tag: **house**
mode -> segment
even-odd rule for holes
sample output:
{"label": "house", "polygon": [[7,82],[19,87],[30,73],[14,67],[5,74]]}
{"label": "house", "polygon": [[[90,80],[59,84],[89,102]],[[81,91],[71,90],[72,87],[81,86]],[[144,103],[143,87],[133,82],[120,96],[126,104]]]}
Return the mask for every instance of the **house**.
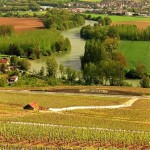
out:
{"label": "house", "polygon": [[32,102],[23,107],[24,109],[33,110],[39,110],[39,107],[37,103],[36,102]]}
{"label": "house", "polygon": [[11,82],[17,82],[18,80],[18,76],[15,75],[9,78],[9,82],[13,83]]}
{"label": "house", "polygon": [[8,65],[9,63],[9,62],[7,58],[1,58],[0,60],[0,64],[4,64]]}

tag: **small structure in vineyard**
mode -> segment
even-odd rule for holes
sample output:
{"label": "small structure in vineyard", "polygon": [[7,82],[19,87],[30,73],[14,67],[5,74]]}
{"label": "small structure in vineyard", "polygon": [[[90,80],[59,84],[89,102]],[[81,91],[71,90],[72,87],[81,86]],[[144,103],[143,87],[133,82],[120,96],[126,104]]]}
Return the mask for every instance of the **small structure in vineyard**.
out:
{"label": "small structure in vineyard", "polygon": [[38,109],[39,111],[39,106],[36,102],[32,102],[23,107],[24,109],[37,111]]}
{"label": "small structure in vineyard", "polygon": [[18,76],[15,75],[11,77],[10,76],[9,81],[11,83],[13,83],[18,81]]}

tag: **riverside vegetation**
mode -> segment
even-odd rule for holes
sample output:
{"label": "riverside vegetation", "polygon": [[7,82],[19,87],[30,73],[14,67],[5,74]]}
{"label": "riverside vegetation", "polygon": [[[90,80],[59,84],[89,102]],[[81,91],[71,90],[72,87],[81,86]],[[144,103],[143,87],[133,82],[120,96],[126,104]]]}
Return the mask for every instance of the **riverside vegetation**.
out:
{"label": "riverside vegetation", "polygon": [[[139,30],[136,26],[130,25],[118,25],[110,26],[112,22],[109,17],[103,17],[98,17],[94,19],[99,22],[94,27],[86,26],[81,29],[81,37],[89,39],[86,43],[85,48],[85,54],[81,57],[82,71],[77,71],[69,67],[65,67],[62,65],[58,65],[54,58],[47,60],[45,69],[43,66],[39,72],[35,72],[31,75],[27,74],[21,77],[19,81],[12,86],[19,86],[23,85],[32,86],[60,85],[67,84],[79,84],[86,85],[84,84],[119,85],[128,85],[123,81],[125,77],[130,78],[136,78],[140,79],[143,78],[141,81],[141,87],[149,87],[149,79],[144,65],[140,63],[137,64],[135,68],[128,70],[127,60],[119,50],[119,39],[140,40],[149,40],[149,27],[144,30]],[[52,9],[46,13],[43,19],[43,23],[46,28],[50,28],[50,30],[43,29],[41,30],[26,31],[21,33],[13,34],[13,28],[9,26],[10,30],[7,34],[6,28],[6,33],[2,34],[2,38],[3,44],[1,47],[2,53],[20,56],[23,57],[27,57],[31,59],[36,59],[42,56],[48,56],[56,53],[70,50],[70,43],[68,38],[64,39],[60,34],[58,30],[64,30],[84,24],[84,16],[71,13],[65,10]],[[16,57],[12,57],[11,65],[18,65],[18,61]],[[13,74],[19,74],[16,70]],[[28,80],[29,77],[32,80]]]}
{"label": "riverside vegetation", "polygon": [[[98,17],[94,19],[98,21],[98,24],[95,24],[95,26],[89,26],[82,27],[80,34],[82,38],[87,39],[88,39],[85,46],[85,52],[81,59],[82,68],[83,72],[83,76],[87,83],[99,83],[103,85],[109,84],[112,85],[123,85],[124,83],[122,82],[125,77],[130,78],[137,78],[139,79],[144,78],[141,82],[141,86],[145,87],[149,87],[149,76],[144,65],[139,62],[139,63],[135,64],[135,68],[128,69],[128,65],[126,59],[119,49],[119,40],[126,40],[141,41],[141,40],[145,41],[149,41],[150,39],[150,28],[148,27],[145,29],[139,29],[134,25],[115,25],[109,26],[110,23],[111,25],[111,19],[109,18]],[[148,84],[145,84],[146,81]]]}

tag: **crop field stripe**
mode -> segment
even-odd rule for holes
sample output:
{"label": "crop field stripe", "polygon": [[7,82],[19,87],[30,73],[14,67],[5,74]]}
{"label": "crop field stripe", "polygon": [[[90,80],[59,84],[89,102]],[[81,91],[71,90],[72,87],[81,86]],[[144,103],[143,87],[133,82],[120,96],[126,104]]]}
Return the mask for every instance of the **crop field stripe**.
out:
{"label": "crop field stripe", "polygon": [[[48,124],[35,123],[29,122],[8,122],[6,123],[5,121],[5,124],[15,124],[20,125],[18,124],[23,125],[36,126],[51,127],[67,128],[77,129],[92,130],[98,130],[107,131],[116,132],[120,132],[135,133],[145,133],[150,134],[150,132],[143,131],[133,130],[128,130],[116,129],[102,128],[85,127],[71,126],[60,125]],[[0,123],[4,123],[2,122],[0,121]]]}

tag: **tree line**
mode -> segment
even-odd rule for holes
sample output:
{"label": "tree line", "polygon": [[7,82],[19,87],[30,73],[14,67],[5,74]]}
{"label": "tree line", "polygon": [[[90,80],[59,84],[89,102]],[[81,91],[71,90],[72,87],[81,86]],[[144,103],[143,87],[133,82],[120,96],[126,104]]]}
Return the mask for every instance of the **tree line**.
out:
{"label": "tree line", "polygon": [[54,53],[58,53],[66,51],[69,51],[71,48],[70,42],[68,38],[64,38],[60,33],[61,32],[50,30],[36,30],[28,31],[20,33],[14,33],[12,29],[14,28],[11,26],[0,26],[0,38],[1,42],[0,47],[0,53],[10,55],[14,55],[24,57],[26,57],[30,59],[38,59],[42,56],[48,56],[53,54]]}
{"label": "tree line", "polygon": [[48,29],[53,28],[59,30],[65,30],[76,27],[80,26],[85,24],[85,20],[83,16],[79,14],[69,12],[68,10],[52,9],[53,10],[49,10],[45,15],[42,21],[46,29],[47,27]]}
{"label": "tree line", "polygon": [[118,36],[121,40],[140,41],[149,41],[150,39],[150,26],[148,26],[148,27],[144,29],[140,29],[135,25],[123,25],[125,24],[118,25],[106,26],[102,26],[102,24],[99,25],[99,22],[97,25],[96,23],[94,27],[93,27],[89,25],[87,26],[82,27],[80,34],[82,38],[88,39],[92,39],[93,38],[98,39],[96,38],[100,39],[107,36],[107,35],[110,30],[113,31],[117,32]]}

